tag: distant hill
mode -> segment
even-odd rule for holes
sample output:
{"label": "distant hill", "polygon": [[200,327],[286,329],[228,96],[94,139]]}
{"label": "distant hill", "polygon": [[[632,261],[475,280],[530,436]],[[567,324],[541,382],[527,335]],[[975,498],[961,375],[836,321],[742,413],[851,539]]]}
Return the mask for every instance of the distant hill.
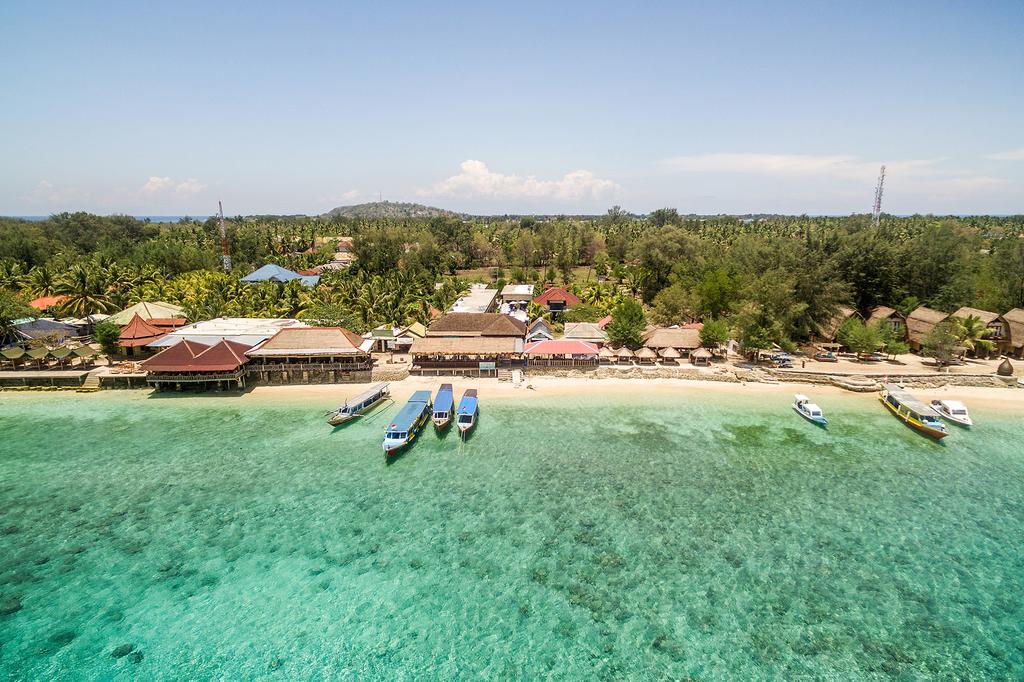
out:
{"label": "distant hill", "polygon": [[382,201],[365,203],[349,206],[336,207],[323,215],[327,217],[364,218],[390,218],[394,219],[409,218],[427,218],[439,216],[459,216],[455,212],[416,203]]}

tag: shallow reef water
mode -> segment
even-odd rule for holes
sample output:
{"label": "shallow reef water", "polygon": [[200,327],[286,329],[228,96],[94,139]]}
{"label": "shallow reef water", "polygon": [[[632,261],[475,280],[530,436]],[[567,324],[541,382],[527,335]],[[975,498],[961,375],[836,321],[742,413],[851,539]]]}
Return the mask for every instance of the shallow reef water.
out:
{"label": "shallow reef water", "polygon": [[790,411],[788,396],[706,394],[695,388],[646,399],[641,395],[582,394],[482,402],[480,425],[467,443],[430,432],[391,465],[384,464],[379,444],[389,409],[333,431],[322,419],[328,404],[195,396],[148,397],[140,392],[0,397],[0,677],[11,679],[1021,679],[1024,675],[1024,421],[1019,414],[974,409],[978,426],[934,444],[898,423],[869,396],[822,397],[828,430],[805,423]]}

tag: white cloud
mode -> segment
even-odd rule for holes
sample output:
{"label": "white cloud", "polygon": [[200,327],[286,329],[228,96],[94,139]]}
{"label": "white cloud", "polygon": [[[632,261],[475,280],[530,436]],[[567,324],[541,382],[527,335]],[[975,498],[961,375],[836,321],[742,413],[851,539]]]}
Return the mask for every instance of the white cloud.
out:
{"label": "white cloud", "polygon": [[190,178],[176,185],[175,192],[182,194],[196,194],[204,191],[207,189],[207,185],[194,178]]}
{"label": "white cloud", "polygon": [[356,199],[360,194],[359,190],[354,190],[354,189],[343,193],[341,196],[341,199],[346,201]]}
{"label": "white cloud", "polygon": [[173,186],[174,182],[170,177],[165,177],[151,176],[145,184],[141,187],[140,191],[144,193],[155,193],[169,188]]}
{"label": "white cloud", "polygon": [[717,173],[737,173],[761,175],[789,176],[812,175],[855,179],[875,176],[883,162],[887,167],[887,172],[905,175],[928,175],[935,172],[935,167],[943,159],[877,162],[864,160],[854,155],[803,155],[747,153],[715,153],[673,157],[663,161],[663,165],[670,170],[682,172]]}
{"label": "white cloud", "polygon": [[1003,160],[1020,161],[1024,160],[1024,148],[1020,148],[1018,149],[1010,150],[989,154],[985,156],[986,159],[995,160]]}
{"label": "white cloud", "polygon": [[529,199],[559,199],[563,200],[598,199],[613,193],[621,188],[611,180],[597,178],[590,170],[576,170],[568,173],[558,180],[541,180],[533,176],[507,175],[491,171],[483,161],[467,160],[460,164],[461,172],[435,184],[430,188],[417,190],[417,195],[424,197],[438,196],[472,198]]}
{"label": "white cloud", "polygon": [[46,180],[42,180],[28,193],[19,198],[30,205],[51,207],[59,205],[66,207],[88,199],[90,195],[75,187],[58,187]]}
{"label": "white cloud", "polygon": [[178,181],[166,176],[151,176],[145,184],[139,189],[142,194],[150,195],[157,194],[172,190],[177,194],[190,195],[201,193],[207,189],[207,185],[195,178],[189,178],[182,181]]}

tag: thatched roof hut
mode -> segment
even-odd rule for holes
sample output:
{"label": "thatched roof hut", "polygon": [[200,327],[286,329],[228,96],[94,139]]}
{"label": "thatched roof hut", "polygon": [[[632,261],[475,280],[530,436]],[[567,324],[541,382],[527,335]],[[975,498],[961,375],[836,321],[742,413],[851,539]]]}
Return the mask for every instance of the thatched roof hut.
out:
{"label": "thatched roof hut", "polygon": [[834,340],[839,329],[844,322],[851,317],[860,315],[855,309],[845,305],[839,307],[837,313],[827,322],[823,324],[819,330],[819,334],[823,339],[831,341]]}
{"label": "thatched roof hut", "polygon": [[641,347],[635,354],[636,357],[642,361],[648,361],[656,359],[658,355],[656,351],[648,347]]}
{"label": "thatched roof hut", "polygon": [[925,306],[920,306],[910,313],[906,320],[908,335],[908,339],[912,345],[919,347],[923,339],[935,326],[949,318],[947,313],[929,308]]}
{"label": "thatched roof hut", "polygon": [[635,353],[627,347],[624,346],[615,351],[615,356],[620,359],[630,359],[635,357]]}
{"label": "thatched roof hut", "polygon": [[664,359],[677,359],[681,357],[681,355],[675,348],[671,347],[666,347],[668,348],[663,348],[658,351],[659,356]]}
{"label": "thatched roof hut", "polygon": [[1009,340],[1008,344],[1009,348],[1019,350],[1024,348],[1024,308],[1015,308],[1002,315],[1002,319],[1006,322],[1008,329]]}

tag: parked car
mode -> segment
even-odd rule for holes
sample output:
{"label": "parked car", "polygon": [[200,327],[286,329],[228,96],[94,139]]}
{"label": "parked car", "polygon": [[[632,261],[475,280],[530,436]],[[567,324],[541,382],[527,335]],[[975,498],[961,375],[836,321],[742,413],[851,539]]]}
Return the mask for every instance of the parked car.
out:
{"label": "parked car", "polygon": [[819,351],[814,354],[814,360],[821,362],[838,362],[838,358],[830,351],[826,352]]}

